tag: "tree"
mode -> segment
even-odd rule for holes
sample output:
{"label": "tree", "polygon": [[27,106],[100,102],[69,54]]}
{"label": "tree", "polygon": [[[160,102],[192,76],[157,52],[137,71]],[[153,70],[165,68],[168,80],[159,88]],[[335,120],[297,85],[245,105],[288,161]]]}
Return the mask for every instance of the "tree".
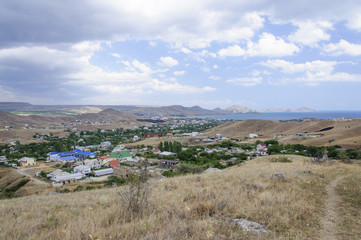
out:
{"label": "tree", "polygon": [[140,170],[140,175],[136,175],[134,174],[130,175],[129,179],[129,183],[128,187],[121,190],[118,193],[120,197],[120,201],[123,206],[122,211],[123,218],[129,220],[133,219],[137,217],[142,217],[148,207],[149,203],[150,187],[147,182],[148,178],[148,169],[149,163],[147,159],[143,161],[142,160]]}

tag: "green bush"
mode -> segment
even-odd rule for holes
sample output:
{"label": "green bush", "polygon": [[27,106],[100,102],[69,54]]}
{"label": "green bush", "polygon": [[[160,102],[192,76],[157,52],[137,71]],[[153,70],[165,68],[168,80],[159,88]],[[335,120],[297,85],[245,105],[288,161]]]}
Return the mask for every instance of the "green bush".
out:
{"label": "green bush", "polygon": [[277,158],[273,158],[269,161],[274,162],[279,162],[286,163],[290,163],[293,161],[286,157],[275,157]]}

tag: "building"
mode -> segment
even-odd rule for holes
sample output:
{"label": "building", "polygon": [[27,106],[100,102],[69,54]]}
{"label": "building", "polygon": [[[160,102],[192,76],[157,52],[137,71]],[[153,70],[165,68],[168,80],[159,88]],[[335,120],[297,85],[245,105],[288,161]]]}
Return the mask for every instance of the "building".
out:
{"label": "building", "polygon": [[71,174],[67,172],[65,172],[59,169],[58,169],[47,175],[50,179],[51,180],[57,182],[62,182],[64,183],[69,182],[67,183],[73,182],[82,178],[84,176],[80,173],[77,173]]}
{"label": "building", "polygon": [[108,163],[110,167],[114,168],[120,165],[120,164],[118,160],[111,160],[113,161],[109,161]]}
{"label": "building", "polygon": [[[48,160],[53,161],[74,161],[83,160],[87,158],[93,158],[95,157],[95,153],[93,152],[83,152],[82,150],[76,149],[72,151],[62,152],[52,152],[48,154]],[[66,158],[68,157],[74,157],[72,158]]]}
{"label": "building", "polygon": [[101,165],[106,165],[109,161],[116,160],[115,158],[108,156],[104,155],[106,156],[102,156],[98,158],[98,162],[99,161]]}
{"label": "building", "polygon": [[111,174],[113,173],[113,168],[105,168],[107,169],[102,169],[93,171],[95,177],[96,176],[101,176]]}
{"label": "building", "polygon": [[114,176],[116,176],[122,178],[127,178],[131,172],[128,168],[119,166],[117,167],[115,167],[114,170]]}
{"label": "building", "polygon": [[260,136],[258,134],[252,133],[250,134],[249,135],[249,139],[257,138]]}
{"label": "building", "polygon": [[35,159],[34,158],[24,157],[19,160],[18,161],[21,167],[22,166],[27,166],[36,165]]}
{"label": "building", "polygon": [[113,152],[109,154],[109,156],[115,158],[120,161],[132,161],[132,155],[127,151],[120,151],[118,152]]}
{"label": "building", "polygon": [[101,168],[101,166],[100,162],[96,159],[88,159],[83,161],[84,165],[90,167],[92,169],[97,169]]}
{"label": "building", "polygon": [[157,138],[158,137],[159,138],[164,136],[162,134],[154,133],[146,133],[144,136],[144,138]]}
{"label": "building", "polygon": [[90,174],[91,170],[92,169],[88,166],[82,165],[78,165],[80,166],[74,167],[73,172],[74,170],[74,174],[77,173],[81,173],[83,177],[84,176],[88,174]]}

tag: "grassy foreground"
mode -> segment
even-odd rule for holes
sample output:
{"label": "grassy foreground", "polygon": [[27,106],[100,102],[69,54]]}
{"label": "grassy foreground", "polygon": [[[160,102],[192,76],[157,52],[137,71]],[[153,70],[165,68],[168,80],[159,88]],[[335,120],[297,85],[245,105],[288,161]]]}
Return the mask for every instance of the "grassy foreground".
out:
{"label": "grassy foreground", "polygon": [[[306,158],[298,156],[288,156],[293,162],[275,162],[270,160],[275,156],[267,156],[215,173],[202,174],[150,181],[150,204],[141,217],[132,219],[121,217],[122,207],[118,192],[123,188],[104,189],[49,196],[34,196],[0,201],[0,239],[165,239],[319,239],[320,222],[325,210],[326,186],[339,175],[346,175],[345,181],[353,181],[353,176],[361,175],[361,167],[357,165],[348,165],[340,163],[319,165],[309,163]],[[243,218],[263,224],[269,231],[263,234],[245,232],[231,221],[235,218]],[[347,212],[359,203],[347,205],[349,192],[345,190],[343,210]],[[270,179],[270,174],[283,173],[285,180]],[[350,216],[352,223],[356,225],[354,218]]]}

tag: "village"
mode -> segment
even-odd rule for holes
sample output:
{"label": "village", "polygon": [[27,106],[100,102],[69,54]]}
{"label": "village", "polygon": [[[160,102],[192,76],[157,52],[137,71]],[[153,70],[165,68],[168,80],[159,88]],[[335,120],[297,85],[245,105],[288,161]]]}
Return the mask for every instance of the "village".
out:
{"label": "village", "polygon": [[[124,144],[113,146],[109,141],[103,142],[97,146],[76,146],[74,150],[61,152],[49,152],[45,161],[37,159],[33,157],[23,157],[17,160],[8,161],[5,156],[0,156],[0,163],[12,167],[25,171],[28,169],[37,168],[38,170],[33,177],[39,178],[51,184],[53,188],[58,188],[68,184],[76,184],[107,181],[109,176],[126,180],[132,174],[139,174],[143,162],[147,160],[149,177],[160,178],[167,176],[172,172],[177,172],[181,162],[200,166],[204,170],[204,168],[223,168],[263,155],[267,155],[267,146],[263,142],[256,145],[254,149],[248,145],[246,150],[239,147],[233,147],[228,138],[225,138],[218,134],[210,138],[206,137],[203,140],[209,144],[188,147],[182,146],[170,132],[163,138],[168,141],[161,141],[158,147],[125,146]],[[150,138],[159,138],[159,134],[147,134],[143,137]],[[194,132],[182,135],[187,137],[202,135]],[[232,147],[221,146],[224,141]],[[96,147],[97,151],[91,152],[90,148],[94,149]],[[209,145],[210,142],[218,143],[214,145]],[[250,137],[255,137],[255,134],[250,134]],[[108,152],[107,149],[113,149]],[[196,159],[202,159],[202,161]]]}

